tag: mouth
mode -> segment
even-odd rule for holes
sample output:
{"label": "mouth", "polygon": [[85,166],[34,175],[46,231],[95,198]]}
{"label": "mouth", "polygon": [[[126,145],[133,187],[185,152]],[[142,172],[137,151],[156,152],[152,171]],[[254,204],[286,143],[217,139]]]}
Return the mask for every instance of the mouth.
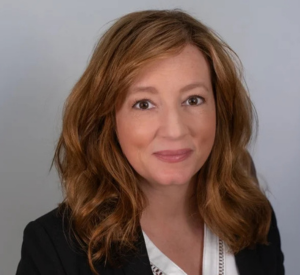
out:
{"label": "mouth", "polygon": [[167,150],[155,152],[154,155],[156,157],[160,160],[164,162],[173,163],[180,162],[185,160],[192,154],[192,150],[190,149],[181,149],[179,150]]}

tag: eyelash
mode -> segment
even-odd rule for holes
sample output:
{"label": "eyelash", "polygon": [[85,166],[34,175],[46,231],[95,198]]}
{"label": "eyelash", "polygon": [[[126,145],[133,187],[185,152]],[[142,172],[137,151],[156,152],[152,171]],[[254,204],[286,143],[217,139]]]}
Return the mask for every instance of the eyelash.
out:
{"label": "eyelash", "polygon": [[[150,110],[148,109],[137,108],[135,107],[138,103],[145,102],[150,102],[152,104],[150,100],[145,98],[144,99],[138,100],[136,100],[132,107],[133,108],[140,110]],[[202,102],[196,105],[186,105],[189,106],[198,106],[200,105],[205,101],[204,98],[198,95],[191,95],[191,97],[190,95],[186,101],[185,99],[185,102],[190,99],[192,98],[196,98],[201,100]]]}

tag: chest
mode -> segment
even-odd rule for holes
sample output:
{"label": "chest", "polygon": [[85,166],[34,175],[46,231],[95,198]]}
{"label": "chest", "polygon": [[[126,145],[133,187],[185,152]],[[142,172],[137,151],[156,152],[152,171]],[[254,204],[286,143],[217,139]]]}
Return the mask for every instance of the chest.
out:
{"label": "chest", "polygon": [[[187,243],[173,242],[176,244],[170,244],[167,249],[163,247],[164,251],[158,247],[152,241],[145,233],[143,233],[150,262],[152,266],[153,274],[180,275],[206,275],[215,274],[228,275],[226,274],[235,275],[239,275],[236,265],[234,255],[230,252],[228,247],[215,235],[205,226],[204,231],[203,238],[192,240],[186,240]],[[154,272],[159,270],[159,273]]]}

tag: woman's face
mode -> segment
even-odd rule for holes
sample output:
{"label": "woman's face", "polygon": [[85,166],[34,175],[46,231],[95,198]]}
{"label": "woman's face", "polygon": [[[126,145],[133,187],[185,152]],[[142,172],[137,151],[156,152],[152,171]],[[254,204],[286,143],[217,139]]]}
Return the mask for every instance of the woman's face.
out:
{"label": "woman's face", "polygon": [[209,66],[203,54],[194,46],[187,45],[180,54],[162,59],[153,61],[144,67],[139,73],[129,89],[123,104],[116,113],[116,130],[120,145],[124,154],[137,173],[151,185],[177,185],[188,184],[192,178],[203,165],[209,156],[214,142],[216,127],[216,117],[215,104],[210,74]]}

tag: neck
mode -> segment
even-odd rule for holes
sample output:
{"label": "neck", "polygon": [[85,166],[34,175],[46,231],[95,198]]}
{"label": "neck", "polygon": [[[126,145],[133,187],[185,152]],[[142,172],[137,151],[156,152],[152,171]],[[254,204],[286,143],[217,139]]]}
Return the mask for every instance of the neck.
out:
{"label": "neck", "polygon": [[148,204],[142,213],[141,222],[142,227],[146,227],[150,223],[159,225],[161,224],[173,226],[179,224],[185,224],[189,226],[194,226],[196,221],[199,225],[199,217],[196,203],[195,192],[195,179],[192,179],[189,183],[182,185],[173,185],[169,186],[153,185],[146,182],[142,182],[141,185],[142,189],[148,200]]}

